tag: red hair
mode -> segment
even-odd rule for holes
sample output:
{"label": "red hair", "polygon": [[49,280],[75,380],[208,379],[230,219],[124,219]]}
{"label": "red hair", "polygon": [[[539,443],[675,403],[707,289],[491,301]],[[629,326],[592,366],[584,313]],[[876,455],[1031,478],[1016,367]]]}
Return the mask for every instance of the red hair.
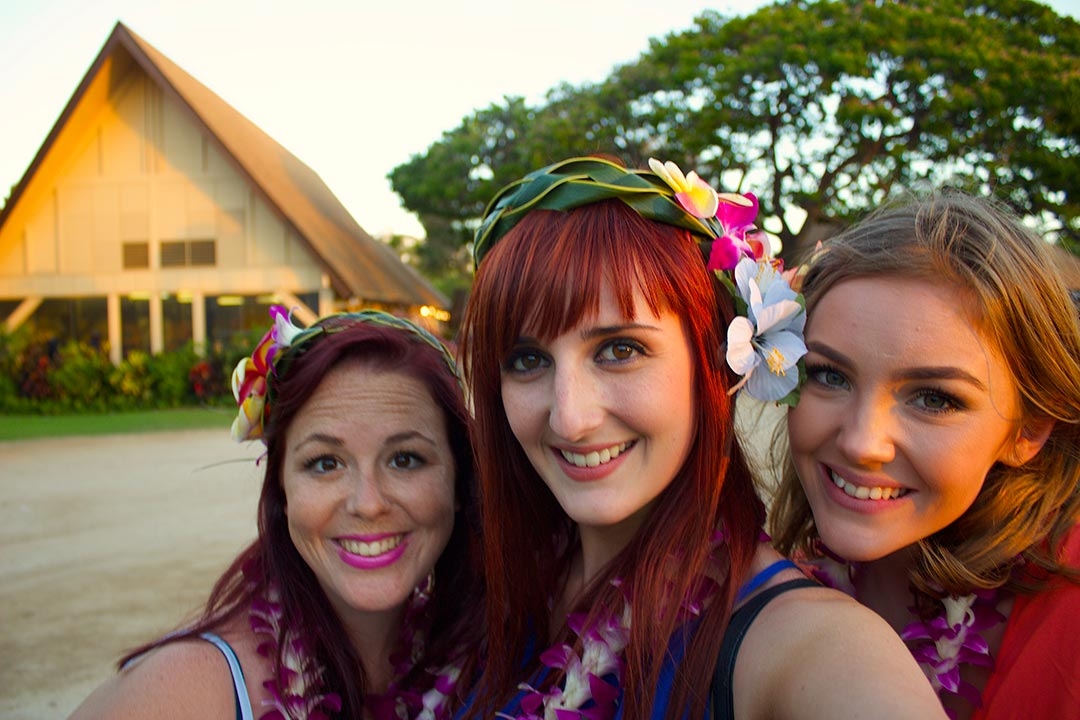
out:
{"label": "red hair", "polygon": [[[546,340],[562,334],[599,309],[601,278],[608,278],[624,315],[632,314],[634,293],[640,290],[652,311],[670,310],[681,319],[695,365],[696,428],[689,455],[628,546],[591,583],[574,608],[595,618],[621,612],[624,594],[628,595],[633,613],[623,679],[625,717],[648,717],[666,648],[679,626],[678,606],[708,571],[713,532],[723,527],[727,538],[728,576],[716,578],[721,588],[707,607],[679,665],[667,716],[702,717],[716,657],[739,582],[748,570],[765,512],[734,434],[733,403],[727,392],[732,379],[724,363],[722,343],[732,311],[730,297],[706,269],[698,246],[690,232],[643,218],[617,199],[566,211],[531,211],[493,247],[480,265],[463,321],[460,343],[462,367],[474,406],[474,451],[477,460],[485,538],[488,650],[478,710],[497,707],[514,694],[530,634],[543,647],[552,636],[548,602],[564,582],[576,545],[576,528],[534,470],[510,429],[501,398],[501,369],[523,328]],[[572,643],[564,626],[558,637]],[[612,587],[613,578],[623,579],[621,588]]]}

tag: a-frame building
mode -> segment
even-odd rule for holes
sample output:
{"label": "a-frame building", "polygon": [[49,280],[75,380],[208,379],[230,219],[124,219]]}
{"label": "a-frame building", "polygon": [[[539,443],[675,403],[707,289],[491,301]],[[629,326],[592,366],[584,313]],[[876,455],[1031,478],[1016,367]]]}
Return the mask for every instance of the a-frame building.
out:
{"label": "a-frame building", "polygon": [[227,103],[122,24],[118,23],[0,212],[0,316],[9,332],[27,323],[38,336],[107,343],[114,363],[133,348],[155,353],[194,341],[197,347],[227,340],[231,333],[267,325],[266,306],[274,302],[297,308],[303,321],[335,310],[374,306],[417,317],[442,316],[449,303],[431,284],[402,262],[389,247],[368,235],[312,170]]}

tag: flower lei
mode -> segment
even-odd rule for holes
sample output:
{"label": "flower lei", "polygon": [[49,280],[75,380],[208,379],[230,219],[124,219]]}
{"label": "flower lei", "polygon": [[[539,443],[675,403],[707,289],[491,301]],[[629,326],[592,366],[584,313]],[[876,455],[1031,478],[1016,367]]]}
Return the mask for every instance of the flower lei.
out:
{"label": "flower lei", "polygon": [[[400,685],[401,681],[414,667],[424,653],[424,633],[419,629],[430,597],[430,582],[427,587],[415,589],[408,603],[402,625],[398,651],[391,656],[395,676],[385,693],[368,695],[365,704],[375,720],[448,720],[451,716],[449,702],[461,672],[460,664],[451,663],[436,672],[434,685],[423,694]],[[259,720],[328,720],[342,709],[342,700],[338,694],[323,691],[324,668],[312,657],[310,645],[302,634],[291,628],[284,628],[285,641],[280,672],[263,683],[273,698],[262,702],[269,709]],[[282,637],[283,613],[277,589],[269,585],[263,597],[253,600],[250,611],[250,625],[255,634],[264,638],[256,650],[265,657],[275,658],[278,648],[278,638]]]}
{"label": "flower lei", "polygon": [[[989,589],[962,596],[950,596],[942,599],[943,613],[926,621],[917,620],[908,624],[900,634],[939,696],[948,694],[964,698],[974,707],[981,706],[981,693],[975,686],[960,678],[960,668],[964,663],[993,669],[994,663],[988,644],[981,633],[1007,619],[996,608],[997,592]],[[854,581],[856,566],[825,551],[827,556],[808,562],[810,573],[825,585],[842,591],[857,599]],[[948,716],[955,718],[955,713],[947,709]]]}
{"label": "flower lei", "polygon": [[[622,654],[630,638],[631,606],[625,601],[621,613],[600,618],[594,625],[586,627],[587,615],[583,613],[568,614],[566,622],[571,631],[580,638],[582,647],[580,655],[568,644],[553,646],[538,657],[545,668],[563,673],[563,682],[544,690],[527,683],[519,685],[520,690],[526,691],[520,702],[521,713],[514,715],[496,712],[496,717],[505,720],[610,720],[615,716],[619,702],[623,664]],[[684,622],[699,615],[709,599],[718,588],[717,582],[705,576],[679,605],[679,621]],[[720,563],[718,552],[725,539],[724,531],[720,530],[713,534],[711,563],[714,570],[718,570]],[[617,587],[621,585],[621,580],[615,579],[612,584]]]}
{"label": "flower lei", "polygon": [[401,686],[400,682],[421,660],[425,646],[424,633],[420,630],[429,600],[434,578],[430,574],[426,584],[415,589],[409,600],[403,620],[398,650],[389,657],[394,669],[394,678],[384,693],[368,695],[366,705],[375,720],[448,720],[450,716],[449,702],[461,673],[460,664],[451,663],[436,672],[434,685],[423,694]]}
{"label": "flower lei", "polygon": [[263,597],[254,599],[250,609],[250,625],[255,635],[264,637],[257,649],[260,655],[270,658],[277,657],[278,637],[284,637],[284,646],[281,653],[281,667],[278,673],[263,683],[263,687],[270,691],[272,699],[263,701],[263,705],[270,708],[259,720],[329,720],[330,714],[340,712],[342,704],[339,694],[323,692],[323,667],[311,657],[311,650],[305,636],[291,628],[283,628],[283,612],[277,589],[271,585],[267,589]]}
{"label": "flower lei", "polygon": [[524,683],[519,688],[528,691],[519,704],[523,713],[515,716],[497,712],[497,717],[507,720],[608,720],[615,715],[623,666],[621,655],[628,641],[631,616],[629,604],[625,604],[621,615],[603,619],[592,627],[585,629],[586,614],[574,613],[567,617],[567,625],[583,642],[580,656],[567,644],[550,648],[540,655],[541,663],[547,668],[564,672],[564,680],[561,687],[557,684],[545,691]]}

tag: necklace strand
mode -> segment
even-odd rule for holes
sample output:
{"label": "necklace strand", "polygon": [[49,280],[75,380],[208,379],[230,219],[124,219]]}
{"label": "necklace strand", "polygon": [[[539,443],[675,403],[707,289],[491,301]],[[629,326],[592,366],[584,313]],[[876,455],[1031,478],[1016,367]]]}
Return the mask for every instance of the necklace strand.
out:
{"label": "necklace strand", "polygon": [[[272,696],[261,704],[268,709],[259,720],[328,720],[342,710],[341,695],[324,690],[325,669],[312,655],[306,636],[292,628],[283,628],[284,616],[277,587],[270,585],[262,596],[253,600],[250,611],[251,628],[261,639],[257,652],[270,659],[277,656],[279,636],[284,638],[280,671],[262,684]],[[460,664],[450,663],[434,673],[433,687],[422,693],[403,686],[400,682],[423,656],[425,640],[421,625],[430,596],[431,582],[415,589],[409,600],[403,621],[398,649],[390,658],[394,668],[394,677],[385,693],[367,695],[365,703],[374,720],[449,720],[449,699],[453,696],[461,671]]]}
{"label": "necklace strand", "polygon": [[[996,608],[997,593],[993,589],[960,596],[952,595],[942,599],[943,612],[928,620],[915,620],[906,625],[900,634],[940,697],[951,695],[961,697],[976,708],[981,707],[981,693],[979,689],[961,677],[961,666],[969,665],[993,669],[994,662],[989,646],[982,633],[1007,619]],[[844,592],[858,600],[854,581],[857,566],[832,555],[828,555],[805,563],[814,577],[827,586]],[[955,719],[955,713],[947,709],[948,716]]]}

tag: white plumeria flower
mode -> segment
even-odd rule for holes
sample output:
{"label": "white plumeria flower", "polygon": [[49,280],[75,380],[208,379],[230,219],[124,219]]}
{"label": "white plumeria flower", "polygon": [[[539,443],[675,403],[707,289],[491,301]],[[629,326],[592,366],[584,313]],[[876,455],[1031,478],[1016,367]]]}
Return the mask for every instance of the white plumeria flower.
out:
{"label": "white plumeria flower", "polygon": [[743,258],[735,268],[735,278],[739,293],[748,304],[748,317],[736,317],[728,327],[727,362],[734,372],[742,376],[746,391],[753,397],[765,401],[778,401],[785,397],[799,385],[799,374],[796,367],[799,360],[807,351],[803,337],[806,316],[803,307],[796,301],[797,295],[769,262]]}

